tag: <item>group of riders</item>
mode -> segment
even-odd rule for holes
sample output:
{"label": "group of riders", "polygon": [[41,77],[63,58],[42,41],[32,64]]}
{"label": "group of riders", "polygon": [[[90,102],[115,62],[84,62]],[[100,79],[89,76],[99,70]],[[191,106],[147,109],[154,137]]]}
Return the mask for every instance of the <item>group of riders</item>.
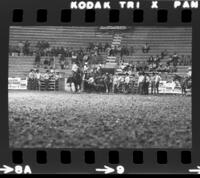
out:
{"label": "group of riders", "polygon": [[[118,93],[134,93],[148,95],[149,93],[154,94],[159,94],[159,87],[161,79],[160,73],[155,71],[156,72],[149,72],[139,71],[130,73],[128,72],[118,73],[114,73],[106,71],[102,68],[101,64],[95,68],[91,69],[86,61],[82,68],[78,66],[78,64],[74,62],[72,65],[72,74],[67,80],[67,84],[68,82],[72,91],[72,83],[74,84],[75,92],[81,91],[90,92],[102,92],[111,93],[109,92]],[[186,77],[181,77],[175,74],[173,80],[178,81],[182,89],[182,93],[185,93],[187,88],[192,87],[188,85],[191,80],[191,75],[187,75]]]}

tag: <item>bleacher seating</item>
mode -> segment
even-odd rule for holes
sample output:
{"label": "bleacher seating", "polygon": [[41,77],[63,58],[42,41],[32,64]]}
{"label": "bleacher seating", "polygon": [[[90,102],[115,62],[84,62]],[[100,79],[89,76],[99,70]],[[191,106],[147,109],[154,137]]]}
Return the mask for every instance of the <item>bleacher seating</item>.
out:
{"label": "bleacher seating", "polygon": [[[160,55],[166,48],[169,53],[169,54],[173,54],[175,52],[180,55],[191,55],[192,45],[192,30],[190,27],[186,28],[178,27],[174,28],[166,27],[155,27],[157,28],[151,27],[135,27],[134,29],[134,33],[130,32],[128,32],[124,34],[122,34],[123,36],[122,45],[124,45],[133,46],[135,52],[133,56],[129,56],[125,58],[125,60],[130,61],[146,61],[151,55],[153,56]],[[144,53],[142,52],[142,48],[145,43],[149,43],[150,47],[149,53]],[[168,60],[167,59],[166,57],[164,61]]]}
{"label": "bleacher seating", "polygon": [[[166,27],[136,27],[126,32],[121,32],[120,35],[122,36],[121,43],[123,45],[133,46],[135,51],[134,55],[125,57],[125,62],[134,61],[146,61],[150,55],[155,56],[165,49],[172,55],[175,51],[181,55],[191,55],[192,45],[191,41],[192,39],[192,29],[189,27],[185,28],[179,27],[174,28]],[[52,26],[44,27],[46,26],[41,27],[37,26],[31,27],[24,27],[17,26],[13,27],[10,27],[10,45],[18,45],[18,42],[28,40],[31,44],[32,49],[38,41],[44,40],[49,42],[50,46],[54,46],[73,47],[73,49],[80,49],[80,47],[84,48],[88,47],[89,42],[99,43],[97,42],[106,43],[106,42],[111,43],[113,40],[113,34],[100,31],[98,27],[56,27]],[[26,56],[9,56],[9,77],[25,77],[30,69],[33,68],[34,62],[34,57]],[[142,47],[146,42],[149,43],[151,49],[150,49],[149,53],[142,53]],[[183,68],[185,69],[178,68],[178,72],[185,72],[187,67]],[[63,70],[59,69],[59,71],[68,74],[70,70]],[[56,66],[59,66],[58,59],[56,61]],[[41,68],[42,73],[45,70]],[[108,57],[104,55],[105,59]]]}
{"label": "bleacher seating", "polygon": [[[22,77],[22,78],[26,77],[29,71],[33,68],[35,59],[33,56],[19,56],[11,57],[10,55],[9,60],[9,77]],[[55,64],[56,70],[60,72],[65,74],[67,77],[70,73],[70,70],[64,69],[60,69],[60,66],[58,58],[56,58],[55,61],[56,61]],[[40,68],[39,67],[40,72],[44,73],[47,70],[42,67],[42,64]],[[43,63],[44,59],[44,58],[45,57],[41,58],[41,64]]]}
{"label": "bleacher seating", "polygon": [[104,34],[98,30],[98,27],[57,27],[53,26],[43,27],[36,26],[32,27],[24,27],[16,26],[10,28],[10,44],[14,45],[18,45],[19,41],[24,41],[26,40],[31,41],[31,47],[35,46],[38,41],[44,40],[49,42],[50,46],[58,47],[62,46],[67,47],[73,47],[73,49],[80,49],[80,47],[87,47],[89,42],[100,42],[104,43],[109,42],[109,44],[112,40],[113,36],[112,34],[104,33]]}

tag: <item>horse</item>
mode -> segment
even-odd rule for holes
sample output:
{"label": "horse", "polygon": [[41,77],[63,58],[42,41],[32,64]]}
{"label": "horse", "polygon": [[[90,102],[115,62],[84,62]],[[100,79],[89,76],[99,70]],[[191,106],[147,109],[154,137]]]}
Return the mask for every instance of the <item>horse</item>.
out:
{"label": "horse", "polygon": [[176,74],[173,78],[173,81],[178,81],[180,83],[182,95],[186,95],[187,94],[187,90],[185,89],[191,89],[192,87],[192,82],[190,80],[192,79],[188,77],[183,77]]}
{"label": "horse", "polygon": [[70,84],[70,89],[72,92],[72,88],[71,87],[73,82],[75,87],[75,92],[78,92],[78,90],[81,90],[82,82],[82,73],[79,69],[76,73],[75,71],[72,76],[68,77],[67,82],[68,83]]}
{"label": "horse", "polygon": [[103,74],[104,87],[105,85],[106,93],[107,93],[111,92],[112,88],[112,80],[111,76],[108,75],[110,74],[105,74],[104,76]]}
{"label": "horse", "polygon": [[96,77],[95,78],[95,85],[96,83],[95,87],[96,91],[101,92],[107,90],[105,89],[106,87],[105,88],[104,78],[102,76],[98,76]]}

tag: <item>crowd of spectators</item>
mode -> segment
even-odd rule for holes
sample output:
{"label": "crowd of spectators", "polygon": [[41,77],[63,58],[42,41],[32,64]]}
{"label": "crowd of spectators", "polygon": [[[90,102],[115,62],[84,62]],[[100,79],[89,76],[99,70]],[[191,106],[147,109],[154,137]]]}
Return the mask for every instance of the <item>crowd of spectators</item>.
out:
{"label": "crowd of spectators", "polygon": [[[51,46],[48,41],[39,41],[35,44],[36,45],[31,47],[31,43],[28,40],[24,41],[20,41],[17,46],[10,46],[9,49],[9,54],[11,55],[14,53],[18,55],[30,56],[51,57],[70,57],[81,61],[81,59],[93,56],[97,56],[101,54],[103,52],[107,54],[109,56],[114,56],[118,55],[122,57],[125,56],[133,56],[136,51],[133,46],[123,45],[112,45],[107,42],[105,43],[98,42],[98,43],[89,42],[87,47],[83,48],[75,49],[72,47],[55,46]],[[174,55],[170,55],[169,58],[172,58],[174,65],[176,65],[175,63],[179,64],[180,65],[191,65],[191,60],[188,56],[184,55],[175,57],[175,53]],[[153,59],[158,61],[163,58],[167,56],[168,56],[168,52],[165,48],[165,50],[160,53],[162,54],[155,56],[157,57],[150,56],[149,61],[147,62],[151,63]],[[150,44],[146,43],[141,47],[141,51],[148,54],[151,49],[151,48]]]}
{"label": "crowd of spectators", "polygon": [[[175,52],[172,56],[166,49],[158,55],[154,56],[150,56],[148,60],[144,61],[145,62],[130,63],[124,67],[123,65],[124,61],[123,58],[127,58],[125,57],[128,56],[134,55],[135,50],[133,46],[128,46],[112,45],[108,43],[100,43],[102,42],[96,43],[90,42],[86,48],[73,49],[73,47],[53,47],[46,41],[38,41],[35,46],[33,50],[29,41],[27,40],[23,42],[21,40],[16,48],[10,48],[10,53],[15,52],[28,56],[35,55],[35,66],[38,68],[42,66],[45,69],[55,68],[55,61],[57,57],[59,60],[60,68],[63,69],[69,68],[71,62],[75,62],[79,64],[79,66],[83,66],[86,61],[90,64],[99,64],[104,62],[103,58],[101,55],[102,52],[108,56],[119,56],[121,60],[120,63],[121,68],[127,68],[129,67],[134,68],[138,71],[148,71],[153,72],[151,71],[166,72],[177,72],[177,65],[191,65],[192,59],[191,61],[191,56],[179,55]],[[146,42],[145,45],[141,47],[141,51],[148,54],[152,47]],[[163,64],[162,60],[167,58],[167,61]],[[66,58],[70,57],[71,61]]]}
{"label": "crowd of spectators", "polygon": [[30,46],[30,42],[27,40],[25,41],[21,41],[17,44],[19,45],[13,46],[9,46],[9,53],[10,55],[15,54],[19,55],[17,56],[23,55],[27,56],[31,56],[33,55],[33,51]]}
{"label": "crowd of spectators", "polygon": [[[53,56],[58,57],[56,56],[62,55],[66,57],[70,57],[74,56],[81,55],[84,53],[90,53],[90,54],[95,56],[100,55],[101,51],[105,53],[109,56],[119,55],[122,56],[131,56],[134,54],[135,50],[133,46],[123,45],[115,46],[108,43],[109,42],[103,43],[99,42],[97,43],[89,42],[87,47],[85,48],[80,48],[79,50],[75,49],[72,48],[74,47],[66,47],[60,46],[54,47],[56,46],[52,46],[46,41],[38,41],[35,46],[31,47],[31,43],[27,40],[23,42],[21,41],[20,41],[17,46],[10,46],[9,52],[10,54],[15,53],[19,56],[22,55],[28,56],[32,56],[37,53],[39,53],[41,57],[42,56]],[[150,49],[150,46],[146,43],[142,48],[143,53],[148,53]]]}
{"label": "crowd of spectators", "polygon": [[[139,71],[142,72],[161,72],[172,73],[177,72],[177,65],[184,65],[184,66],[193,64],[192,63],[191,58],[190,56],[178,55],[175,51],[173,55],[168,55],[168,51],[167,50],[163,50],[160,55],[152,56],[149,57],[148,60],[144,61],[131,62],[125,63],[124,60],[120,60],[119,65],[123,72]],[[165,62],[163,62],[164,58],[165,56]]]}

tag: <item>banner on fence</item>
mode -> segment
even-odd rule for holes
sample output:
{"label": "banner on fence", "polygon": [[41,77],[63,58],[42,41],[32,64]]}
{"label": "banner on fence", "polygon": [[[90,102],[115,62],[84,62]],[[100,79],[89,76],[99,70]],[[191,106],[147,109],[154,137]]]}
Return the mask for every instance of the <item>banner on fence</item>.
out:
{"label": "banner on fence", "polygon": [[17,89],[26,90],[27,88],[27,80],[26,79],[16,78],[8,78],[8,89]]}
{"label": "banner on fence", "polygon": [[159,89],[159,93],[167,93],[165,94],[169,93],[176,94],[181,94],[181,88],[180,84],[172,81],[173,82],[161,81],[160,82]]}

